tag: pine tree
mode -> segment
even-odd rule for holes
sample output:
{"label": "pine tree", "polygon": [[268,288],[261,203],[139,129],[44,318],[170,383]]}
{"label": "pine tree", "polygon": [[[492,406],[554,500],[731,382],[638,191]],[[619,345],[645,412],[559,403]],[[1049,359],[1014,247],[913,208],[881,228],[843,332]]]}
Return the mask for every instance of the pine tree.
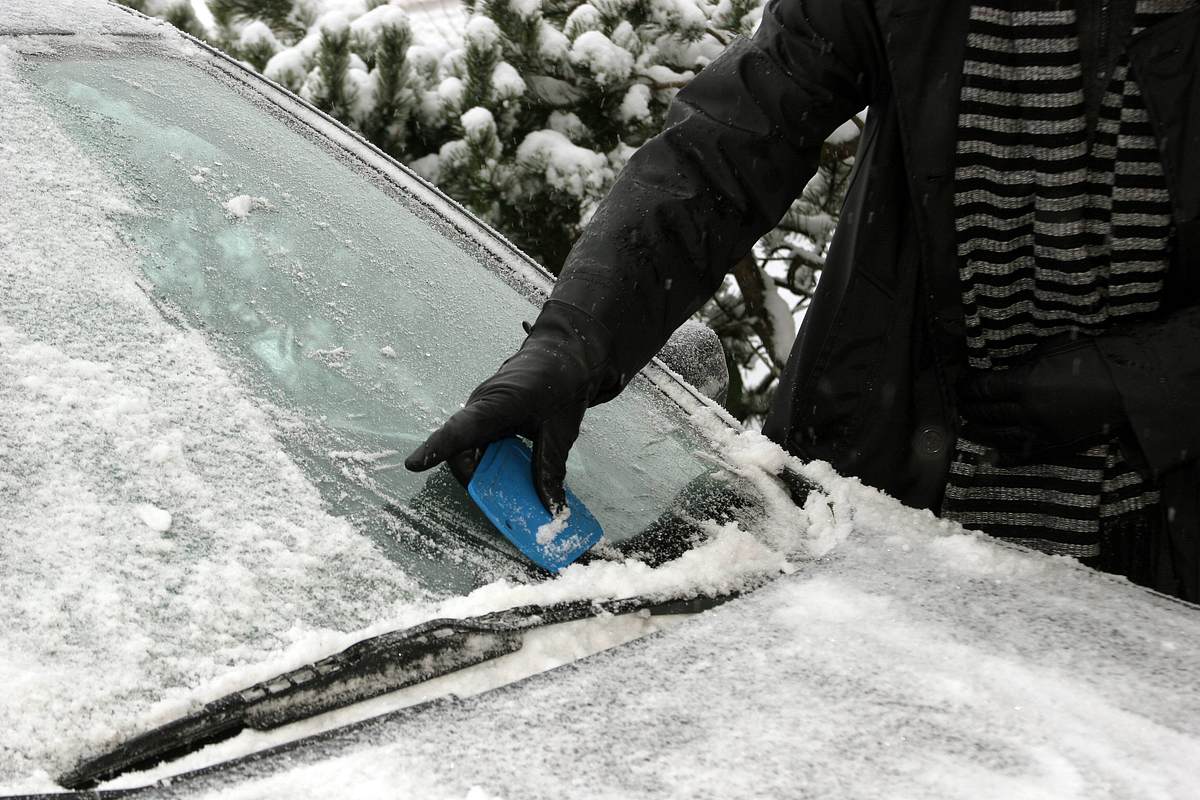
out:
{"label": "pine tree", "polygon": [[[360,6],[316,0],[208,0],[217,25],[209,35],[216,44],[363,133],[372,142],[434,182],[556,273],[574,241],[636,147],[660,130],[670,98],[737,36],[751,33],[761,15],[761,0],[475,0],[459,47],[418,41],[401,7],[373,0]],[[721,336],[729,361],[732,383],[727,406],[739,418],[757,422],[766,412],[795,334],[795,321],[811,299],[844,195],[859,131],[849,122],[823,149],[819,172],[778,225],[732,267],[729,279],[698,315]],[[163,5],[183,0],[139,0]]]}

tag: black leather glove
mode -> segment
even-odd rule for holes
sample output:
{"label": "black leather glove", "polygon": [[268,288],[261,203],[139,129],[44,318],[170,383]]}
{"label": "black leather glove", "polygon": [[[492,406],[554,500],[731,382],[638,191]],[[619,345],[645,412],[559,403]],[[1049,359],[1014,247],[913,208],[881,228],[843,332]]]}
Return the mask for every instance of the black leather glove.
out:
{"label": "black leather glove", "polygon": [[965,420],[964,437],[996,449],[1001,465],[1028,463],[1038,457],[1058,453],[1072,453],[1112,438],[1128,421],[1121,397],[1094,338],[1088,337],[1055,339],[1032,350],[1022,362],[1006,370],[969,371],[958,390],[960,416]]}
{"label": "black leather glove", "polygon": [[467,482],[485,447],[492,442],[511,435],[521,435],[533,440],[533,482],[542,501],[553,515],[565,506],[564,482],[568,452],[578,436],[584,414],[612,381],[609,354],[611,338],[606,328],[585,312],[568,303],[548,299],[518,352],[504,362],[496,373],[473,390],[464,408],[456,413],[405,459],[407,469],[421,472],[448,460],[458,479]]}

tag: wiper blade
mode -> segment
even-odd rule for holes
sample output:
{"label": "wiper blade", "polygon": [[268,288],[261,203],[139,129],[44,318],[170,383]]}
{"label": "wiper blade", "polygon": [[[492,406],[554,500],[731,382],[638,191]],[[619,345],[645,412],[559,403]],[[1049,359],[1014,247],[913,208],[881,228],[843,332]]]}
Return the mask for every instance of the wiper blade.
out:
{"label": "wiper blade", "polygon": [[592,617],[647,612],[653,615],[699,613],[734,598],[736,594],[663,600],[639,597],[609,601],[575,601],[546,606],[522,606],[466,619],[440,619],[360,641],[338,653],[208,703],[198,711],[133,738],[109,752],[87,760],[57,779],[67,789],[87,789],[127,772],[144,770],[232,737],[248,729],[269,730],[435,678],[521,649],[524,630]]}
{"label": "wiper blade", "polygon": [[516,651],[522,646],[519,634],[496,626],[463,620],[434,620],[404,631],[387,633],[355,643],[341,652],[212,701],[198,711],[140,735],[105,754],[83,762],[58,780],[68,789],[85,789],[129,771],[143,770],[235,736],[246,729],[269,730],[421,682]]}

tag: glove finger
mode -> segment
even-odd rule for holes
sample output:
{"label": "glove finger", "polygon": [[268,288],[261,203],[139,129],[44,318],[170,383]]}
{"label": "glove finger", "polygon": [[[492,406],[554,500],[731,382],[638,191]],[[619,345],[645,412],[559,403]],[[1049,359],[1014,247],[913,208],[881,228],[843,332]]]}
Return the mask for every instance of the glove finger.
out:
{"label": "glove finger", "polygon": [[534,440],[533,455],[534,484],[539,497],[553,517],[567,506],[564,485],[567,459],[570,449],[578,437],[583,417],[587,407],[585,402],[561,412],[542,424]]}
{"label": "glove finger", "polygon": [[469,485],[485,451],[485,448],[472,448],[458,453],[449,457],[446,462],[451,472],[464,488]]}
{"label": "glove finger", "polygon": [[485,397],[468,403],[466,407],[452,415],[440,428],[433,433],[405,459],[405,467],[411,471],[422,471],[430,469],[464,451],[481,448],[499,439],[514,433],[519,426],[524,412],[508,404],[497,402]]}

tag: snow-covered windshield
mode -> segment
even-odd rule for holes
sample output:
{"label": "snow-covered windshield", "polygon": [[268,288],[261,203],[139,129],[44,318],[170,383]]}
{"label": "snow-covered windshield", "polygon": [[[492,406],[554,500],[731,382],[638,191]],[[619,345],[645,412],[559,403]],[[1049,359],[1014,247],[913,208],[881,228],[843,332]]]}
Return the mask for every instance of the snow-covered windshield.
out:
{"label": "snow-covered windshield", "polygon": [[[671,571],[601,560],[570,581],[490,583],[467,598],[464,591],[518,567],[446,473],[412,476],[398,465],[408,447],[441,420],[521,339],[520,323],[536,311],[505,266],[405,193],[204,61],[210,57],[183,43],[89,33],[72,36],[0,36],[0,615],[0,787],[28,778],[41,789],[80,760],[223,694],[321,657],[373,633],[526,603],[667,591],[732,590],[747,576],[779,571],[780,556],[734,528],[709,547],[708,572],[681,563]],[[623,398],[590,416],[568,478],[615,539],[653,523],[682,496],[693,498],[713,468],[696,454],[706,448],[674,402],[641,378]]]}
{"label": "snow-covered windshield", "polygon": [[[351,520],[425,585],[462,591],[496,577],[511,553],[445,470],[415,476],[402,469],[401,460],[518,345],[537,308],[494,270],[484,249],[346,155],[319,143],[319,137],[219,72],[146,51],[51,58],[38,63],[29,74],[65,131],[127,190],[138,211],[118,218],[128,243],[138,252],[149,290],[167,313],[204,332],[268,406],[291,451],[335,513]],[[641,380],[618,400],[590,414],[569,466],[569,482],[601,522],[610,542],[634,536],[670,508],[687,486],[712,469],[693,454],[702,445],[660,393]]]}

